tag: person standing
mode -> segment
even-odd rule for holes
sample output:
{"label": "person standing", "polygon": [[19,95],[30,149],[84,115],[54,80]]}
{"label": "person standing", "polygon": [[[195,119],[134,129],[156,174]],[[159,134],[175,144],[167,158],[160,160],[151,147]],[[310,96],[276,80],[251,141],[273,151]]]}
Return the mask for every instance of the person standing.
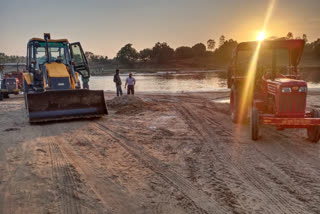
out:
{"label": "person standing", "polygon": [[89,79],[89,77],[85,77],[81,76],[83,85],[83,89],[89,89],[89,83],[88,85]]}
{"label": "person standing", "polygon": [[130,92],[133,96],[134,94],[134,88],[136,81],[134,77],[132,77],[132,73],[130,71],[129,76],[130,77],[127,77],[125,85],[125,89],[128,84],[127,93],[129,96]]}
{"label": "person standing", "polygon": [[122,83],[119,72],[119,69],[116,69],[116,73],[115,73],[113,81],[115,82],[116,86],[116,92],[118,97],[119,95],[122,96],[123,92],[122,94],[122,89],[121,87]]}

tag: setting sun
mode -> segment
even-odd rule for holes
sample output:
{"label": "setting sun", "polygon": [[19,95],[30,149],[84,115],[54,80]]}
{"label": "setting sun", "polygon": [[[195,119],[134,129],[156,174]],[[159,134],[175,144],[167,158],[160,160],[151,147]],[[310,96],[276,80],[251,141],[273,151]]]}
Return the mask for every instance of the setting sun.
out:
{"label": "setting sun", "polygon": [[258,41],[261,41],[265,39],[266,37],[266,35],[264,31],[260,31],[262,32],[259,32],[256,38]]}

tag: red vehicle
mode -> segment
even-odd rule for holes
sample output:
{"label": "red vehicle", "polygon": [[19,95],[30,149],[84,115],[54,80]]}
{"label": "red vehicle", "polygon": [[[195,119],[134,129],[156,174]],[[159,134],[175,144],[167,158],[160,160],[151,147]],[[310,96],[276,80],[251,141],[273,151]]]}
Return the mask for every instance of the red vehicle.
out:
{"label": "red vehicle", "polygon": [[306,105],[308,88],[306,82],[300,79],[298,66],[304,49],[305,40],[277,40],[263,41],[261,45],[257,42],[250,42],[240,43],[234,51],[233,59],[228,71],[228,86],[231,90],[230,97],[231,118],[236,123],[244,121],[250,114],[250,127],[252,140],[258,140],[260,127],[262,124],[276,126],[278,130],[282,130],[286,128],[305,128],[307,131],[308,140],[315,143],[319,141],[320,137],[320,111],[316,109],[311,109],[311,111],[306,111]]}
{"label": "red vehicle", "polygon": [[4,79],[15,78],[18,85],[19,90],[22,90],[23,82],[23,71],[26,67],[26,64],[24,63],[5,63],[0,65],[0,71],[3,80]]}
{"label": "red vehicle", "polygon": [[6,79],[11,78],[15,78],[19,89],[21,90],[23,85],[23,72],[18,71],[14,71],[14,72],[5,73],[3,78]]}

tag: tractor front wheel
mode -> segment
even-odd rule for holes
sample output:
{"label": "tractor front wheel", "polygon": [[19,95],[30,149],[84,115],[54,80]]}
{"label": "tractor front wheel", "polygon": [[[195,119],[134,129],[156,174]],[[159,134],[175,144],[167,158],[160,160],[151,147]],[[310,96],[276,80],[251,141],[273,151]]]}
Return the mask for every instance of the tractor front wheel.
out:
{"label": "tractor front wheel", "polygon": [[[307,130],[308,140],[314,143],[317,143],[320,139],[320,126],[313,126],[309,128],[307,128]],[[316,109],[313,109],[311,113],[313,118],[320,118],[320,111]]]}
{"label": "tractor front wheel", "polygon": [[250,124],[251,139],[255,141],[258,140],[259,136],[259,112],[257,108],[253,107],[251,111]]}

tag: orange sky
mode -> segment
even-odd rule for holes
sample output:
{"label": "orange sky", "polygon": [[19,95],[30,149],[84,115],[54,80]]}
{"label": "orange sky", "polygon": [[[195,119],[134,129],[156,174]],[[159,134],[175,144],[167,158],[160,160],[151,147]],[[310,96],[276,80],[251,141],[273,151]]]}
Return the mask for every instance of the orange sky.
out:
{"label": "orange sky", "polygon": [[[53,38],[67,38],[71,41],[80,41],[85,50],[110,57],[114,57],[119,49],[127,43],[132,43],[137,50],[153,46],[157,41],[166,42],[173,48],[184,45],[191,46],[199,42],[205,43],[210,38],[217,40],[222,33],[227,39],[232,38],[238,41],[254,40],[258,32],[263,26],[265,16],[270,0],[196,0],[163,0],[159,1],[151,0],[93,0],[89,1],[81,0],[71,0],[67,1],[57,0],[53,1],[35,0],[0,0],[0,26],[1,32],[0,51],[8,54],[25,55],[27,40],[32,37],[42,37],[44,32],[50,32]],[[306,33],[310,41],[320,37],[320,0],[276,0],[275,6],[267,28],[267,36],[285,36],[290,30],[296,37]]]}

